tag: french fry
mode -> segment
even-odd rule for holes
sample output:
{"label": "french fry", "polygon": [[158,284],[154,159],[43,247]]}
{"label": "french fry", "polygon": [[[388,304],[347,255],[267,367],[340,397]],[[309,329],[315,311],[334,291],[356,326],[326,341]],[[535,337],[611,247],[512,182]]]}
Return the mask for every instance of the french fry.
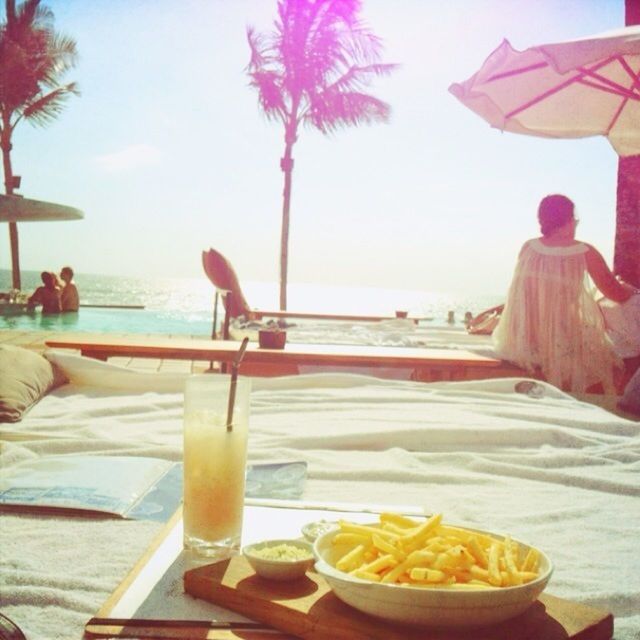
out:
{"label": "french fry", "polygon": [[407,587],[457,589],[461,590],[490,589],[519,585],[538,578],[539,553],[531,547],[522,563],[518,559],[521,553],[517,543],[507,536],[502,540],[480,533],[442,524],[442,514],[436,514],[420,523],[399,514],[383,513],[377,525],[365,525],[340,521],[340,531],[333,536],[333,544],[349,550],[336,561],[336,568],[364,580]]}
{"label": "french fry", "polygon": [[435,514],[429,518],[429,519],[400,538],[399,544],[406,548],[424,541],[432,530],[436,529],[442,520],[442,514]]}
{"label": "french fry", "polygon": [[406,558],[408,565],[412,567],[415,566],[431,566],[434,562],[437,556],[434,553],[427,550],[417,550],[410,553]]}
{"label": "french fry", "polygon": [[506,569],[509,576],[509,581],[511,585],[517,585],[522,584],[522,579],[518,571],[514,555],[514,546],[510,537],[506,536],[504,543],[504,557]]}
{"label": "french fry", "polygon": [[468,541],[467,547],[469,551],[473,556],[479,566],[486,569],[488,566],[488,562],[487,557],[478,540],[476,536],[471,536]]}
{"label": "french fry", "polygon": [[332,540],[333,545],[345,544],[354,545],[358,545],[360,544],[365,545],[369,544],[370,540],[369,536],[364,535],[355,533],[337,533]]}
{"label": "french fry", "polygon": [[445,539],[439,537],[435,537],[429,541],[424,548],[435,553],[447,551],[451,545],[444,540]]}
{"label": "french fry", "polygon": [[489,574],[488,570],[477,565],[472,565],[469,570],[474,579],[477,579],[489,583]]}
{"label": "french fry", "polygon": [[534,571],[537,569],[539,554],[537,550],[533,548],[530,548],[521,567],[521,571],[525,572],[528,571]]}
{"label": "french fry", "polygon": [[447,575],[443,572],[438,570],[414,567],[410,570],[409,575],[412,580],[419,581],[424,581],[432,583],[436,583],[443,582],[447,579]]}
{"label": "french fry", "polygon": [[383,524],[387,523],[391,523],[400,528],[404,529],[417,527],[420,524],[416,521],[399,514],[393,513],[382,513],[380,516],[380,522]]}
{"label": "french fry", "polygon": [[450,556],[456,560],[459,566],[463,566],[467,568],[471,567],[475,562],[475,558],[463,545],[459,544],[450,548],[446,553],[446,554]]}
{"label": "french fry", "polygon": [[409,566],[406,561],[399,564],[386,574],[383,577],[381,581],[383,583],[392,583],[396,582],[399,577],[409,569]]}
{"label": "french fry", "polygon": [[391,522],[385,522],[381,524],[381,528],[386,531],[393,533],[399,536],[399,537],[407,533],[407,528],[399,526]]}
{"label": "french fry", "polygon": [[488,565],[489,583],[495,586],[502,586],[502,579],[499,566],[500,548],[499,543],[495,542],[491,546],[489,552]]}
{"label": "french fry", "polygon": [[374,561],[359,568],[359,570],[369,573],[377,573],[387,568],[392,568],[398,565],[398,562],[392,554],[388,554],[375,559]]}
{"label": "french fry", "polygon": [[370,537],[375,533],[387,539],[393,540],[397,540],[401,537],[399,535],[377,527],[373,527],[352,523],[340,520],[339,524],[341,531],[345,533],[354,533]]}
{"label": "french fry", "polygon": [[362,562],[364,557],[365,549],[364,545],[358,545],[339,559],[336,564],[337,570],[348,572],[358,567]]}
{"label": "french fry", "polygon": [[404,557],[404,555],[401,551],[388,541],[376,534],[373,534],[372,538],[372,542],[375,547],[379,550],[392,555],[400,562]]}

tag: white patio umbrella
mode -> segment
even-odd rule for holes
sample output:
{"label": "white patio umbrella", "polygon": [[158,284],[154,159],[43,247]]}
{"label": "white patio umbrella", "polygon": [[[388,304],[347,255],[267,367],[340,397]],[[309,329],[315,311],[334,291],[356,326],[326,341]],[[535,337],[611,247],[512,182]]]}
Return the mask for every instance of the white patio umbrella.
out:
{"label": "white patio umbrella", "polygon": [[580,39],[532,47],[519,52],[506,40],[488,57],[478,72],[464,82],[452,84],[448,90],[464,104],[496,128],[516,133],[553,138],[576,138],[599,135],[606,135],[615,150],[621,157],[640,154],[640,24]]}

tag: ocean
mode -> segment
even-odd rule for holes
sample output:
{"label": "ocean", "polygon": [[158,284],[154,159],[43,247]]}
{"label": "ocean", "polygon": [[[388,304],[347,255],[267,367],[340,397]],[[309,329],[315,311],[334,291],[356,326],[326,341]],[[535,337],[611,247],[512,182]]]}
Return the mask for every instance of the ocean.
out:
{"label": "ocean", "polygon": [[[79,314],[64,314],[60,317],[47,317],[39,314],[0,315],[0,328],[32,329],[210,335],[214,294],[214,290],[207,278],[163,278],[123,277],[78,273],[75,278],[82,304],[113,306],[118,305],[143,305],[145,310],[81,309]],[[408,311],[410,316],[430,317],[434,326],[446,326],[449,312],[453,310],[456,323],[460,324],[467,310],[475,313],[504,301],[500,296],[479,294],[467,296],[437,292],[363,287],[293,283],[288,286],[288,306],[290,310],[323,313],[384,315],[393,316],[396,310]],[[278,308],[278,283],[242,282],[244,293],[250,307],[274,311]],[[32,292],[41,283],[39,272],[21,271],[22,291]],[[11,287],[11,276],[9,270],[0,270],[0,291],[8,291]]]}

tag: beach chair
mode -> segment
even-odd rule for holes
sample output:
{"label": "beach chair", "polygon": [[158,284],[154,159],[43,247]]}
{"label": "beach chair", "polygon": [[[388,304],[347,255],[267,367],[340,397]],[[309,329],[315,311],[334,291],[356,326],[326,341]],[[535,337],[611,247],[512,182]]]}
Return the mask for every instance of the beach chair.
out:
{"label": "beach chair", "polygon": [[[222,329],[222,339],[229,339],[229,327],[232,319],[243,317],[250,321],[258,321],[269,318],[280,319],[292,318],[303,319],[372,322],[395,319],[397,316],[380,316],[312,313],[305,312],[273,311],[259,310],[250,308],[242,291],[236,273],[228,259],[215,249],[210,249],[202,252],[202,260],[205,273],[216,289],[212,337],[216,338],[217,314],[218,300],[222,298],[225,314]],[[433,318],[408,318],[416,323],[421,319],[429,321]]]}
{"label": "beach chair", "polygon": [[475,316],[470,318],[467,324],[467,330],[469,334],[476,335],[492,335],[493,332],[499,321],[504,307],[504,303],[486,310]]}
{"label": "beach chair", "polygon": [[232,319],[244,316],[248,319],[254,318],[255,314],[249,307],[242,291],[235,271],[225,256],[213,249],[202,252],[202,262],[205,273],[214,286],[216,291],[214,300],[212,338],[217,337],[216,331],[217,323],[217,314],[219,299],[222,298],[225,315],[222,328],[223,339],[229,339],[229,327]]}

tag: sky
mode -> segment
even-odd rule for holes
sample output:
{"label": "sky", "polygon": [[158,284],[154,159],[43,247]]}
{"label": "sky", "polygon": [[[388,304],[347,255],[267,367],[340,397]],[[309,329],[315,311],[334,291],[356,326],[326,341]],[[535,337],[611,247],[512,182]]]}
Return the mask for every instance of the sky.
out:
{"label": "sky", "polygon": [[[595,245],[611,265],[614,241],[617,156],[605,139],[553,140],[497,132],[448,93],[448,85],[468,79],[505,37],[516,49],[588,35],[624,25],[624,0],[364,0],[361,17],[385,44],[384,61],[402,65],[391,77],[375,80],[370,92],[391,104],[391,122],[342,130],[328,137],[313,129],[302,129],[295,147],[289,259],[289,282],[380,287],[429,291],[494,294],[506,291],[521,244],[538,233],[536,211],[539,200],[548,193],[566,193],[576,202],[580,238]],[[13,173],[22,176],[21,195],[76,207],[86,214],[82,222],[28,223],[19,226],[22,269],[55,270],[68,263],[78,272],[115,275],[201,277],[200,251],[213,246],[229,258],[242,280],[272,282],[278,279],[283,176],[278,164],[284,148],[282,126],[264,119],[245,71],[249,56],[246,25],[268,30],[276,14],[276,0],[43,0],[54,12],[56,29],[77,40],[79,63],[65,78],[79,83],[82,96],[70,99],[63,113],[45,130],[21,122],[13,136]],[[0,268],[10,268],[8,232],[0,230]]]}

